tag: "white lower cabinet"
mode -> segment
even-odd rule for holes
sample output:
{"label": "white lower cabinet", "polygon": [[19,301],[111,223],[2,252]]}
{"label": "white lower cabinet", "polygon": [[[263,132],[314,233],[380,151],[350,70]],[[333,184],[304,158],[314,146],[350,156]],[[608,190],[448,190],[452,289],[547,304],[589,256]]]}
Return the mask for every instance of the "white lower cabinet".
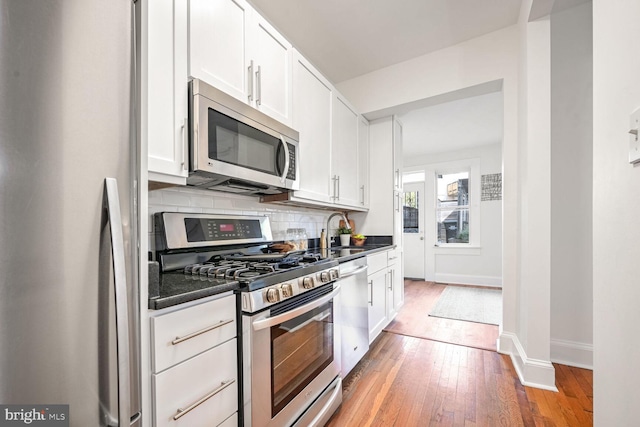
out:
{"label": "white lower cabinet", "polygon": [[236,348],[235,338],[159,374],[153,375],[153,388],[155,396],[155,425],[159,427],[168,426],[187,426],[191,427],[206,426],[216,426],[226,421],[229,416],[238,410],[238,394]]}
{"label": "white lower cabinet", "polygon": [[198,304],[191,304],[184,307],[173,307],[153,313],[151,318],[152,360],[153,425],[158,427],[167,426],[175,427],[226,426],[237,425],[238,397],[238,378],[236,312],[236,296],[227,294],[212,298]]}
{"label": "white lower cabinet", "polygon": [[387,271],[384,269],[368,276],[369,288],[369,307],[368,311],[369,321],[369,343],[371,343],[380,333],[387,324],[386,296],[387,282]]}
{"label": "white lower cabinet", "polygon": [[369,342],[371,343],[390,322],[394,319],[404,302],[404,290],[401,264],[401,252],[398,248],[388,251],[367,256],[368,271],[369,299],[368,313],[369,317]]}
{"label": "white lower cabinet", "polygon": [[404,302],[404,283],[401,265],[401,253],[398,249],[388,252],[388,275],[387,316],[390,321],[394,319]]}

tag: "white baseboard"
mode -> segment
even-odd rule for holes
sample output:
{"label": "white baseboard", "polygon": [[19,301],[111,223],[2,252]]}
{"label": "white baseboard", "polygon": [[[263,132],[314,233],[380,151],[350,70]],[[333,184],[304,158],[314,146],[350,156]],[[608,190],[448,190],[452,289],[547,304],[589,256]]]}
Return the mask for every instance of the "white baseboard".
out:
{"label": "white baseboard", "polygon": [[499,353],[508,354],[511,358],[515,369],[522,384],[528,386],[558,392],[555,383],[555,369],[550,361],[528,358],[516,334],[506,332],[502,332],[498,339],[497,348]]}
{"label": "white baseboard", "polygon": [[435,273],[435,283],[443,283],[467,285],[473,285],[494,287],[501,288],[502,286],[502,277],[486,276],[463,275],[451,274]]}
{"label": "white baseboard", "polygon": [[555,363],[586,369],[593,370],[593,345],[578,342],[556,339],[551,339],[551,361]]}

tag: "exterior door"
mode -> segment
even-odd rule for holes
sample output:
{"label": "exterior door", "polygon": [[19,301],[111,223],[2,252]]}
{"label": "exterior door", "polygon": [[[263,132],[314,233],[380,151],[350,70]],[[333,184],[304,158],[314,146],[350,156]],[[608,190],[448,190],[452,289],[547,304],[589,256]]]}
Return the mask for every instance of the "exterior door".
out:
{"label": "exterior door", "polygon": [[404,188],[402,202],[404,253],[405,258],[404,273],[405,277],[425,280],[425,245],[424,220],[425,216],[424,211],[424,182],[404,183]]}

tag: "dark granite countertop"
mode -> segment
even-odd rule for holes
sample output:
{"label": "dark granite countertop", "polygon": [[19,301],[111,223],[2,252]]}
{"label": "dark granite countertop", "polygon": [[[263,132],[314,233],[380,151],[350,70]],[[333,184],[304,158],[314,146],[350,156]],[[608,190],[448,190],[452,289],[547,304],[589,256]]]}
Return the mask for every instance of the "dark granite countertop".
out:
{"label": "dark granite countertop", "polygon": [[[240,289],[240,285],[237,281],[185,275],[180,271],[159,274],[159,266],[157,262],[149,262],[149,309],[157,310],[206,297],[230,291],[236,291]],[[329,251],[324,252],[323,257],[329,257],[343,263],[372,254],[392,249],[396,247],[391,241],[391,237],[381,236],[372,236],[367,239],[368,244],[357,246],[332,247]],[[321,253],[320,248],[309,248],[310,251]],[[319,239],[315,239],[314,243],[319,243]]]}
{"label": "dark granite countertop", "polygon": [[164,308],[210,296],[230,291],[238,290],[241,287],[237,281],[196,276],[186,276],[180,271],[173,273],[165,273],[161,275],[157,275],[157,263],[150,263],[149,274],[149,308],[155,310]]}
{"label": "dark granite countertop", "polygon": [[394,249],[397,245],[382,244],[378,245],[351,246],[341,247],[332,247],[331,251],[332,253],[332,258],[336,259],[340,263],[346,262],[372,254],[389,250]]}

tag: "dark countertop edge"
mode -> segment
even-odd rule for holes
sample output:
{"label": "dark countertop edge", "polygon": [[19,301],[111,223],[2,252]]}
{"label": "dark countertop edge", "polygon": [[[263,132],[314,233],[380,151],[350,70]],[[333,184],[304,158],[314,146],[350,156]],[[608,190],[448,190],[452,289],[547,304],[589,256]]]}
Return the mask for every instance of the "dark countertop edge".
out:
{"label": "dark countertop edge", "polygon": [[165,297],[149,298],[149,309],[154,310],[158,310],[207,297],[212,296],[231,291],[236,291],[240,289],[240,286],[238,282],[232,282],[221,285],[215,285],[208,288],[198,290],[179,294]]}
{"label": "dark countertop edge", "polygon": [[[236,291],[240,289],[239,282],[231,282],[231,283],[220,285],[215,285],[208,288],[198,290],[165,297],[157,297],[149,298],[148,308],[152,310],[158,310],[207,297],[216,295],[230,291]],[[390,245],[375,245],[375,247],[369,248],[365,245],[361,247],[349,247],[349,249],[364,249],[363,251],[355,254],[344,256],[339,256],[334,259],[341,263],[347,262],[373,254],[394,249],[398,246],[390,243]],[[332,251],[338,249],[341,247],[332,247]]]}
{"label": "dark countertop edge", "polygon": [[[347,262],[363,257],[380,252],[391,250],[396,248],[398,246],[395,244],[391,244],[369,249],[367,249],[366,245],[362,247],[357,247],[357,249],[365,249],[364,251],[352,255],[342,256],[335,258],[339,263],[343,263]],[[356,249],[356,247],[350,247],[350,249]],[[335,247],[331,249],[340,249]]]}

